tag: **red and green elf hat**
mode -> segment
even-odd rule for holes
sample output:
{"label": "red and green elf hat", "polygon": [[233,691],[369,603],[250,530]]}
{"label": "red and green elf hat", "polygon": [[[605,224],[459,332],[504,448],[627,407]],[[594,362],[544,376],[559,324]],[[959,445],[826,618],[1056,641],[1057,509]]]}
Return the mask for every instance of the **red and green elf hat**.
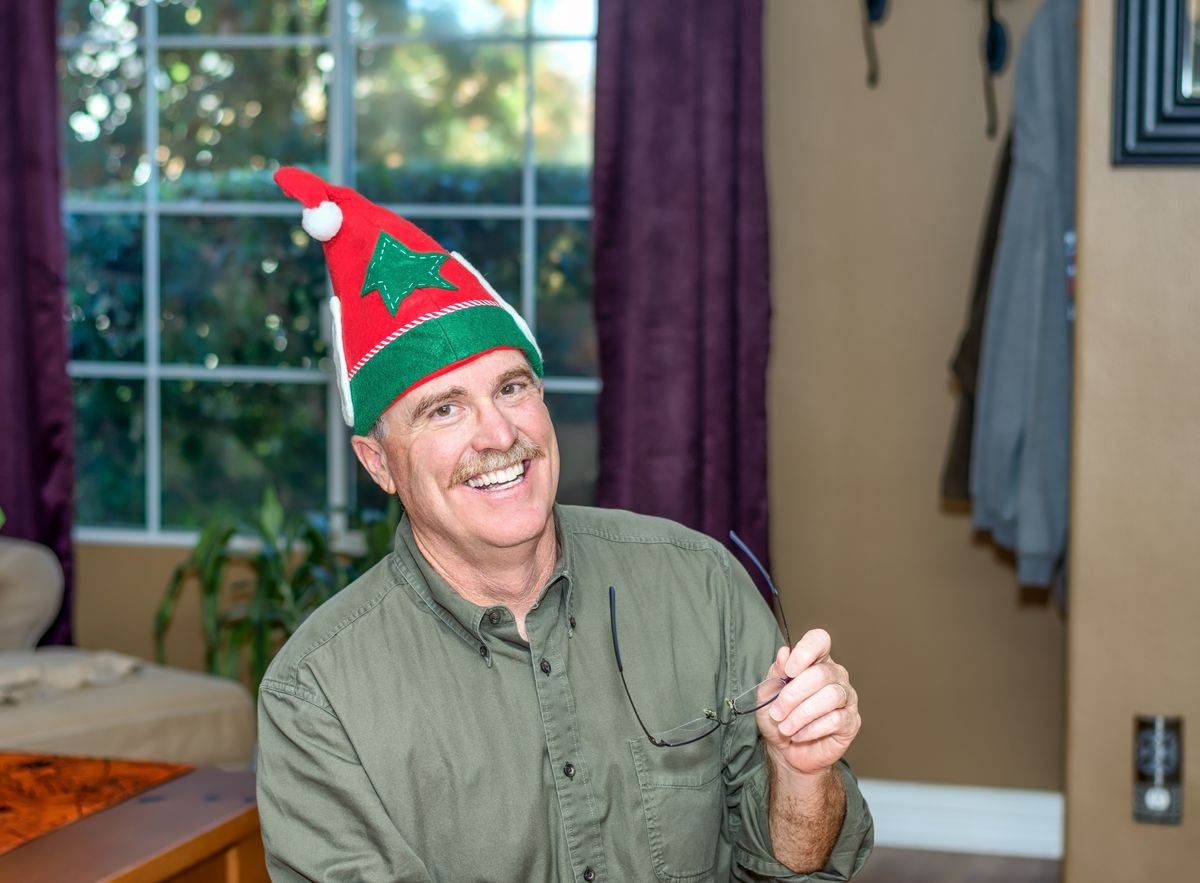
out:
{"label": "red and green elf hat", "polygon": [[495,349],[511,348],[523,351],[536,375],[543,376],[542,355],[525,321],[459,253],[447,251],[415,225],[365,198],[350,188],[334,186],[311,173],[296,167],[284,167],[273,176],[283,192],[303,204],[302,225],[306,233],[323,244],[334,293],[328,304],[332,315],[333,346],[344,420],[359,434],[365,434],[391,404],[418,385]]}

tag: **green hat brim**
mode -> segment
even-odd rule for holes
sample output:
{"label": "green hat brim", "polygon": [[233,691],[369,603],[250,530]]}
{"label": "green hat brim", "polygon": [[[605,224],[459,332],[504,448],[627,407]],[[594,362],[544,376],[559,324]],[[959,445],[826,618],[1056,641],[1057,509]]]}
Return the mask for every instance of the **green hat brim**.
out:
{"label": "green hat brim", "polygon": [[514,348],[525,354],[534,373],[539,377],[543,376],[543,363],[539,352],[505,309],[498,305],[464,309],[425,322],[407,331],[375,355],[354,374],[349,383],[354,410],[354,432],[359,435],[367,434],[384,411],[415,386],[495,349]]}

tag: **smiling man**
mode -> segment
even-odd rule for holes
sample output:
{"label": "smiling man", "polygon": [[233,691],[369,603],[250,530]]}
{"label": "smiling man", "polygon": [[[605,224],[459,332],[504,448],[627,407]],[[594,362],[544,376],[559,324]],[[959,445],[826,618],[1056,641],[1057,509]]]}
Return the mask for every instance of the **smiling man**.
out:
{"label": "smiling man", "polygon": [[284,191],[303,204],[303,227],[324,245],[335,294],[330,302],[336,368],[354,452],[375,481],[405,506],[392,553],[311,615],[275,658],[260,688],[259,808],[270,874],[275,881],[570,881],[847,880],[863,864],[873,841],[870,815],[842,757],[860,728],[857,695],[819,628],[790,646],[747,575],[720,543],[670,522],[622,512],[555,505],[559,449],[543,396],[541,355],[528,327],[462,256],[447,252],[417,227],[352,192],[290,167],[275,176]]}

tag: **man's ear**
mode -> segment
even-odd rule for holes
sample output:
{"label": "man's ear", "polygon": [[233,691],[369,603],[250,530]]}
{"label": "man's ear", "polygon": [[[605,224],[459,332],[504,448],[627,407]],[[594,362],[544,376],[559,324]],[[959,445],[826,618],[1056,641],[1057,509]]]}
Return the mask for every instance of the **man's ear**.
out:
{"label": "man's ear", "polygon": [[370,436],[354,435],[351,439],[351,444],[357,458],[375,482],[385,493],[392,495],[396,493],[396,487],[388,469],[387,455],[381,444],[374,438]]}

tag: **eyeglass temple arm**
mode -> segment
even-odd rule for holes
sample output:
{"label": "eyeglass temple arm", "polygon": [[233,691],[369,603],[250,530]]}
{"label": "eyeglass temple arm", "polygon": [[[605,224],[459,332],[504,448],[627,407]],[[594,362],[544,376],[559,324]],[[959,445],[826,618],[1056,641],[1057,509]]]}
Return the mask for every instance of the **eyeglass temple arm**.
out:
{"label": "eyeglass temple arm", "polygon": [[623,687],[635,716],[641,728],[651,743],[657,746],[665,746],[668,744],[662,742],[652,735],[643,722],[628,687],[623,671],[623,665],[620,653],[616,622],[615,605],[615,586],[610,586],[609,592],[610,608],[610,623],[614,653],[619,673]]}
{"label": "eyeglass temple arm", "polygon": [[746,543],[732,529],[728,532],[730,538],[755,566],[766,582],[773,596],[773,603],[779,614],[789,641],[790,641],[790,631],[787,626],[785,614],[779,593],[766,569]]}

